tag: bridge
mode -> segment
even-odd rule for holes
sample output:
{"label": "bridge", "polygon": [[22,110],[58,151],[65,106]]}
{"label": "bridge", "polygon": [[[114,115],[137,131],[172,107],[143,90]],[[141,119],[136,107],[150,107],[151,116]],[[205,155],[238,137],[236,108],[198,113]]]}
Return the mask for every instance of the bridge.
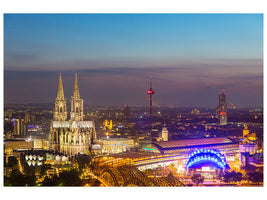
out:
{"label": "bridge", "polygon": [[184,184],[176,178],[174,176],[160,177],[149,177],[144,173],[133,166],[119,166],[121,167],[113,168],[107,168],[103,169],[99,176],[98,180],[103,181],[105,182],[104,186],[114,186],[118,187],[129,186],[144,186],[142,187],[149,186],[151,187],[156,186],[184,186]]}
{"label": "bridge", "polygon": [[98,180],[99,181],[106,187],[111,187],[114,185],[112,185],[106,180],[102,177],[97,175],[98,174],[96,174],[90,169],[91,170],[87,170],[86,175]]}

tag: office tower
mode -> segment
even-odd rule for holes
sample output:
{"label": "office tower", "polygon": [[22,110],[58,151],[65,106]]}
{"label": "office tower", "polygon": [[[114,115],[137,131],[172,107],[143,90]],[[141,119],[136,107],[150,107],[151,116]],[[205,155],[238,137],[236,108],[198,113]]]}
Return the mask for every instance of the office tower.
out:
{"label": "office tower", "polygon": [[14,135],[25,135],[26,133],[25,126],[26,128],[24,121],[24,119],[14,119]]}
{"label": "office tower", "polygon": [[226,96],[223,90],[221,94],[219,94],[219,104],[217,108],[216,109],[217,115],[219,118],[219,124],[222,125],[227,125],[227,111]]}
{"label": "office tower", "polygon": [[130,117],[131,113],[130,115],[130,110],[129,105],[125,105],[124,108],[124,119],[127,121],[129,121],[131,116]]}
{"label": "office tower", "polygon": [[29,112],[25,112],[25,123],[31,122],[30,121],[30,116]]}
{"label": "office tower", "polygon": [[14,119],[14,135],[19,135],[20,133],[20,120],[18,119]]}

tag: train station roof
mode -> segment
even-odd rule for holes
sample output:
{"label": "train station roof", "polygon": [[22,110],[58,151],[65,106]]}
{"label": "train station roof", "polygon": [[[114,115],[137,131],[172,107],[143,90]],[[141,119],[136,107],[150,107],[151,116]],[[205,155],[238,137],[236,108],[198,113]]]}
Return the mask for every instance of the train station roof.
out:
{"label": "train station roof", "polygon": [[187,148],[201,146],[207,146],[222,145],[227,144],[225,145],[232,144],[237,144],[237,142],[225,137],[218,137],[214,138],[210,138],[192,139],[187,139],[181,140],[169,141],[153,142],[153,144],[162,150],[174,149]]}

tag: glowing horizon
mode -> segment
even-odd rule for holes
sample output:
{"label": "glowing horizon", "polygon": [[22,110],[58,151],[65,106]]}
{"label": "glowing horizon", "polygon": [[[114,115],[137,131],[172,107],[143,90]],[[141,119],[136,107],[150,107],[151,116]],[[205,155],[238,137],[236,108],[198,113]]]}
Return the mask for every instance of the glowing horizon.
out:
{"label": "glowing horizon", "polygon": [[163,105],[190,106],[215,106],[218,102],[218,93],[224,88],[227,94],[227,101],[242,106],[262,106],[263,102],[263,14],[258,14],[4,14],[4,69],[5,103],[25,103],[54,102],[58,73],[62,72],[64,88],[64,92],[73,91],[73,73],[78,72],[79,85],[81,96],[87,104],[136,105],[146,105],[148,101],[146,94],[148,87],[149,76],[153,76],[153,88],[156,92],[153,98],[153,103]]}

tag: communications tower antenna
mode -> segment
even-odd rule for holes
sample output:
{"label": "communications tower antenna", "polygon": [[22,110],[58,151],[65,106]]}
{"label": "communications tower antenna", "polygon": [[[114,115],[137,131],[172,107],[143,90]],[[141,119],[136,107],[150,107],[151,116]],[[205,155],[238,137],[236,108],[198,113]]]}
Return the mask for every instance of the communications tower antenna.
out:
{"label": "communications tower antenna", "polygon": [[152,95],[156,93],[155,92],[152,88],[152,76],[150,76],[150,88],[151,89],[147,90],[147,94],[149,95],[150,104],[149,109],[150,107],[149,111],[150,109],[149,115],[151,119],[152,115]]}

